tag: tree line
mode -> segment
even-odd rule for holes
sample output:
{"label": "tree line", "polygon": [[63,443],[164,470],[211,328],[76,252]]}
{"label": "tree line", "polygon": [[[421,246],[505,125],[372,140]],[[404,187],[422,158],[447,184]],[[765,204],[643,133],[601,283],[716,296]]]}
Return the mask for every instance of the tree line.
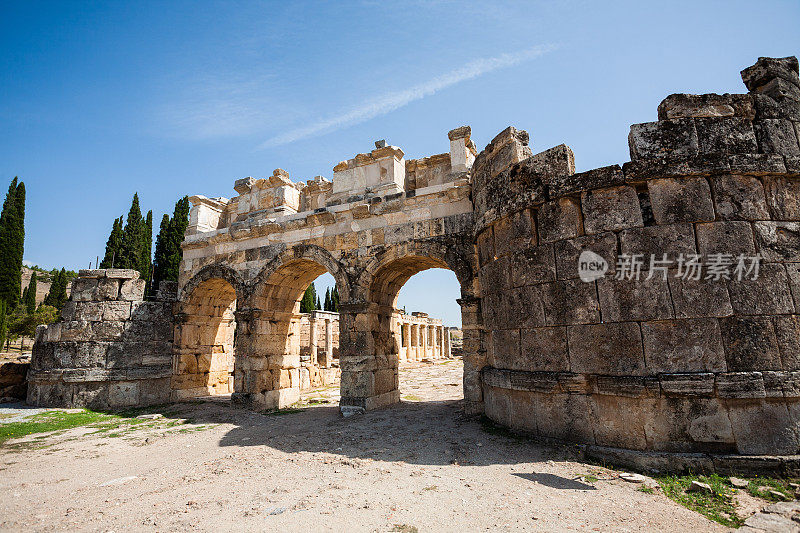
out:
{"label": "tree line", "polygon": [[152,209],[143,218],[137,193],[133,197],[127,218],[120,217],[114,220],[111,232],[107,241],[104,255],[99,268],[120,268],[137,270],[140,274],[140,278],[146,281],[145,295],[150,298],[161,281],[177,281],[182,253],[180,246],[189,222],[189,199],[185,196],[176,202],[172,216],[163,215],[155,242],[155,254],[152,253],[152,238],[153,232]]}
{"label": "tree line", "polygon": [[24,291],[21,289],[25,234],[24,222],[25,216],[26,192],[24,183],[15,177],[10,184],[0,212],[0,350],[4,344],[7,350],[12,339],[21,336],[33,337],[37,325],[54,322],[58,317],[58,309],[46,302],[37,307],[36,302],[37,279],[35,270],[32,274],[30,282]]}
{"label": "tree line", "polygon": [[324,307],[320,302],[319,298],[317,295],[313,281],[306,290],[300,302],[300,313],[307,313],[321,309],[325,311],[339,312],[339,299],[338,290],[335,285],[332,290],[329,286],[326,291],[324,302]]}

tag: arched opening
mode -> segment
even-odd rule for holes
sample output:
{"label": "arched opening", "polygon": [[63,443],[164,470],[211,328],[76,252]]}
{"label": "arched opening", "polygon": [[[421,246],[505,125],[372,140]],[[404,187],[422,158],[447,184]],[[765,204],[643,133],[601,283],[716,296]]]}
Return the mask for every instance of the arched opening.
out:
{"label": "arched opening", "polygon": [[466,355],[462,380],[465,397],[469,393],[465,407],[468,412],[475,412],[481,401],[479,370],[484,363],[476,359],[481,356],[478,349],[481,332],[474,294],[475,286],[468,266],[456,247],[438,246],[434,244],[421,249],[409,249],[406,245],[389,251],[371,263],[354,288],[357,294],[363,294],[365,302],[356,301],[346,308],[343,317],[344,325],[342,335],[348,335],[348,346],[342,345],[341,411],[346,415],[391,404],[400,400],[399,383],[399,367],[401,356],[401,347],[404,341],[420,343],[435,345],[437,336],[426,328],[427,336],[421,337],[417,328],[409,328],[403,333],[403,317],[397,303],[400,290],[413,275],[428,269],[441,268],[453,271],[458,279],[462,320],[469,327],[471,351]]}
{"label": "arched opening", "polygon": [[235,317],[237,302],[236,291],[229,281],[219,278],[211,278],[203,281],[193,288],[180,307],[179,321],[176,326],[173,364],[172,391],[173,399],[179,400],[205,396],[226,395],[234,391],[234,378],[236,322]]}
{"label": "arched opening", "polygon": [[400,312],[399,386],[401,401],[450,401],[463,399],[461,348],[461,310],[457,301],[460,296],[460,286],[454,273],[448,269],[432,268],[421,271],[410,278],[399,291],[395,306]]}
{"label": "arched opening", "polygon": [[247,357],[239,357],[235,373],[237,385],[236,392],[245,394],[248,401],[253,407],[260,409],[284,408],[298,401],[301,391],[333,383],[339,376],[338,356],[339,316],[321,311],[301,312],[301,301],[310,283],[329,270],[317,261],[302,257],[289,257],[274,265],[267,266],[260,276],[250,299]]}

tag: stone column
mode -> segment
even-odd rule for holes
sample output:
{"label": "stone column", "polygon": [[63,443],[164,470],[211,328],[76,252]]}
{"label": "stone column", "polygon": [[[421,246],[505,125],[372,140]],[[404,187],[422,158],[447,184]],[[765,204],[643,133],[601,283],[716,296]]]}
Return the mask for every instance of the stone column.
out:
{"label": "stone column", "polygon": [[318,365],[318,352],[317,325],[317,321],[316,312],[311,312],[309,318],[309,340],[311,363],[313,365]]}
{"label": "stone column", "polygon": [[332,320],[328,318],[329,319],[325,319],[325,348],[324,355],[325,359],[324,363],[319,363],[325,367],[330,367],[332,363],[333,359],[333,333]]}
{"label": "stone column", "polygon": [[[484,410],[481,371],[486,364],[486,352],[483,340],[484,331],[481,319],[480,308],[481,303],[479,298],[472,296],[459,299],[457,301],[461,307],[463,340],[462,349],[464,369],[463,380],[465,414],[483,414]],[[447,357],[451,357],[449,331],[445,343],[445,349]]]}
{"label": "stone column", "polygon": [[443,334],[442,349],[443,357],[448,358],[448,359],[452,358],[451,349],[451,341],[449,328],[443,328]]}
{"label": "stone column", "polygon": [[422,338],[421,347],[422,355],[419,359],[424,359],[428,357],[427,349],[428,345],[428,328],[427,324],[420,325],[420,330]]}
{"label": "stone column", "polygon": [[439,326],[439,341],[438,346],[441,358],[448,358],[447,354],[445,350],[445,336],[448,335],[449,337],[449,330],[443,326]]}

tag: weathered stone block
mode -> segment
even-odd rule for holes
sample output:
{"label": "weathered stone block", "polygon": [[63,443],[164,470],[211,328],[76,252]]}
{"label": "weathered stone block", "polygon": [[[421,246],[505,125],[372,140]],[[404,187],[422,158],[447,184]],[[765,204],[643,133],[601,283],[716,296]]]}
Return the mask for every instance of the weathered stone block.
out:
{"label": "weathered stone block", "polygon": [[570,442],[595,443],[593,427],[595,422],[592,418],[591,399],[586,396],[574,394],[555,394],[529,393],[533,396],[534,409],[533,413],[536,418],[537,433],[544,437]]}
{"label": "weathered stone block", "polygon": [[695,119],[695,125],[699,142],[699,151],[704,154],[753,154],[758,153],[758,147],[752,123],[749,119],[735,117],[729,118],[701,118]]}
{"label": "weathered stone block", "polygon": [[731,155],[727,157],[730,167],[731,172],[739,174],[746,174],[756,176],[763,176],[771,174],[786,172],[786,167],[782,156],[775,154],[740,154],[736,155]]}
{"label": "weathered stone block", "polygon": [[637,398],[652,397],[658,397],[660,393],[660,386],[657,378],[649,377],[623,376],[597,376],[595,382],[595,394]]}
{"label": "weathered stone block", "polygon": [[677,275],[677,271],[671,271],[668,280],[672,300],[676,318],[715,317],[731,316],[733,311],[728,292],[726,280],[700,279],[695,280],[691,278]]}
{"label": "weathered stone block", "polygon": [[712,181],[717,214],[721,219],[730,220],[762,220],[769,217],[764,191],[762,184],[758,179],[750,176],[735,175],[713,176]]}
{"label": "weathered stone block", "polygon": [[652,403],[655,399],[648,399],[601,395],[591,396],[591,404],[592,419],[596,445],[608,446],[642,450],[647,447],[646,435],[644,430],[648,409],[643,409],[644,403]]}
{"label": "weathered stone block", "polygon": [[100,304],[102,307],[102,320],[115,321],[128,320],[131,315],[131,303],[124,301],[111,301]]}
{"label": "weathered stone block", "polygon": [[595,323],[600,321],[599,307],[594,283],[586,283],[578,279],[572,279],[543,284],[539,286],[543,307],[545,311],[545,321],[547,325],[557,325]]}
{"label": "weathered stone block", "polygon": [[137,270],[131,269],[104,269],[104,277],[112,279],[139,279],[140,274]]}
{"label": "weathered stone block", "polygon": [[571,372],[580,373],[592,373],[610,375],[643,375],[645,371],[645,366],[642,348],[642,340],[639,325],[633,322],[585,325],[568,326],[568,342]]}
{"label": "weathered stone block", "polygon": [[730,317],[719,319],[720,326],[723,343],[725,349],[727,365],[730,372],[742,372],[766,370],[782,370],[782,365],[773,324],[770,317]]}
{"label": "weathered stone block", "polygon": [[109,348],[109,344],[104,342],[93,342],[84,342],[76,343],[76,352],[73,361],[73,366],[79,368],[87,368],[94,367],[101,368],[106,366],[106,354]]}
{"label": "weathered stone block", "polygon": [[508,368],[515,370],[538,371],[569,371],[569,360],[567,350],[566,327],[546,327],[546,328],[521,329],[521,351],[519,360],[510,362]]}
{"label": "weathered stone block", "polygon": [[795,309],[800,309],[800,263],[788,263],[786,265],[790,286],[792,293]]}
{"label": "weathered stone block", "polygon": [[92,333],[92,323],[85,321],[71,321],[62,323],[61,339],[65,341],[88,341],[93,340]]}
{"label": "weathered stone block", "polygon": [[774,262],[800,262],[800,222],[756,222],[753,227],[760,252],[765,261]]}
{"label": "weathered stone block", "polygon": [[81,278],[79,277],[74,280],[71,287],[70,298],[73,301],[91,301],[96,300],[97,285],[99,280],[96,278]]}
{"label": "weathered stone block", "polygon": [[[728,414],[735,438],[738,453],[752,455],[790,455],[797,454],[799,445],[797,432],[785,403],[756,402],[744,400],[731,400],[727,402]],[[763,430],[770,427],[769,431]]]}
{"label": "weathered stone block", "polygon": [[516,252],[512,255],[511,262],[511,280],[514,287],[535,284],[554,280],[556,273],[555,259],[553,245],[547,244],[542,246],[516,247]]}
{"label": "weathered stone block", "polygon": [[580,208],[577,201],[572,198],[561,198],[543,204],[537,213],[537,227],[539,234],[539,243],[547,243],[577,236],[581,231],[581,223]]}
{"label": "weathered stone block", "polygon": [[582,193],[581,202],[584,218],[584,227],[587,234],[591,234],[642,226],[643,222],[639,200],[635,190],[628,186],[615,187],[595,190]]}
{"label": "weathered stone block", "polygon": [[492,227],[490,227],[478,234],[476,241],[480,266],[482,267],[495,259],[494,243],[493,236],[493,231]]}
{"label": "weathered stone block", "polygon": [[739,280],[733,277],[727,286],[733,308],[735,313],[745,315],[781,314],[795,312],[788,277],[782,264],[761,264],[757,279],[753,279],[749,276]]}
{"label": "weathered stone block", "polygon": [[554,246],[555,253],[556,271],[558,279],[570,279],[579,277],[579,259],[582,252],[588,250],[602,257],[608,265],[607,276],[613,276],[616,270],[617,256],[617,236],[612,231],[598,234],[557,241]]}
{"label": "weathered stone block", "polygon": [[604,322],[617,322],[633,320],[656,320],[674,317],[667,281],[658,277],[648,279],[631,280],[604,278],[597,281],[600,307]]}
{"label": "weathered stone block", "polygon": [[136,381],[131,381],[127,382],[121,382],[111,383],[108,392],[108,402],[110,407],[120,407],[133,406],[138,404],[139,396],[139,383]]}
{"label": "weathered stone block", "polygon": [[729,254],[735,257],[741,254],[748,256],[754,256],[756,252],[751,225],[746,222],[732,221],[717,222],[697,224],[696,229],[698,252],[706,257],[712,254]]}
{"label": "weathered stone block", "polygon": [[765,398],[765,392],[764,384],[761,372],[729,372],[731,373],[718,374],[715,379],[718,395],[722,398]]}
{"label": "weathered stone block", "polygon": [[766,200],[770,211],[774,220],[796,220],[800,219],[800,179],[777,176],[768,176],[764,178],[764,184],[766,192]]}
{"label": "weathered stone block", "polygon": [[[145,286],[145,280],[137,279],[127,280],[123,282],[119,290],[119,299],[129,301],[137,301],[143,299]],[[110,299],[114,299],[118,296],[114,296],[114,298],[108,298]]]}
{"label": "weathered stone block", "polygon": [[800,370],[800,316],[796,315],[784,315],[773,318],[777,342],[782,360],[782,368],[786,371],[796,371]]}
{"label": "weathered stone block", "polygon": [[628,141],[631,160],[672,157],[690,157],[698,154],[698,136],[693,119],[673,119],[649,123],[635,124],[631,126]]}
{"label": "weathered stone block", "polygon": [[757,134],[758,142],[760,149],[763,153],[772,153],[790,157],[795,157],[800,156],[800,146],[795,129],[791,121],[783,119],[768,119],[764,118],[755,123],[755,130]]}
{"label": "weathered stone block", "polygon": [[550,197],[554,198],[565,195],[593,189],[623,185],[625,182],[622,170],[619,165],[610,165],[612,166],[603,167],[580,173],[555,177],[548,180]]}
{"label": "weathered stone block", "polygon": [[[119,297],[120,285],[117,279],[113,279],[106,278],[98,280],[95,298],[97,300],[115,300]],[[140,280],[144,286],[144,280]]]}
{"label": "weathered stone block", "polygon": [[522,248],[526,248],[536,244],[536,232],[531,214],[529,210],[522,210],[514,213],[504,218],[499,220],[494,224],[495,248],[496,255],[504,255],[513,252]]}
{"label": "weathered stone block", "polygon": [[106,341],[112,341],[121,340],[122,335],[125,330],[126,325],[126,321],[102,321],[93,323],[91,328],[92,338],[91,340]]}
{"label": "weathered stone block", "polygon": [[512,287],[510,270],[511,260],[508,256],[503,256],[487,264],[480,270],[479,275],[481,285],[485,290],[495,292]]}
{"label": "weathered stone block", "polygon": [[502,292],[494,302],[498,306],[491,310],[490,315],[496,326],[501,329],[506,329],[524,327],[539,327],[545,325],[544,303],[541,294],[541,286],[525,286],[520,288]]}
{"label": "weathered stone block", "polygon": [[666,97],[658,106],[658,119],[663,120],[681,118],[702,118],[739,116],[752,120],[756,115],[749,95],[720,94],[705,94],[701,95],[687,94],[673,94]]}
{"label": "weathered stone block", "polygon": [[770,82],[776,78],[782,79],[796,85],[798,84],[798,62],[797,58],[793,56],[782,58],[759,57],[757,63],[741,71],[742,80],[749,91],[755,91]]}
{"label": "weathered stone block", "polygon": [[715,377],[713,373],[694,372],[692,373],[667,373],[659,375],[660,387],[666,397],[710,397],[714,395],[714,391]]}
{"label": "weathered stone block", "polygon": [[620,233],[620,241],[621,253],[628,255],[643,254],[643,270],[649,270],[651,256],[660,261],[665,253],[669,261],[676,261],[680,254],[687,255],[696,253],[694,232],[691,224],[673,224],[669,225],[645,227],[625,230]]}
{"label": "weathered stone block", "polygon": [[668,320],[642,323],[645,360],[648,371],[655,373],[692,372],[723,372],[727,370],[725,355],[719,325],[715,319],[701,318],[700,319]]}
{"label": "weathered stone block", "polygon": [[100,321],[102,318],[102,304],[95,302],[87,302],[81,301],[79,302],[75,302],[75,307],[73,315],[75,320],[84,321]]}
{"label": "weathered stone block", "polygon": [[710,188],[705,178],[693,177],[677,179],[673,178],[651,180],[647,183],[654,218],[659,225],[681,222],[713,221],[715,217]]}
{"label": "weathered stone block", "polygon": [[499,330],[495,330],[491,332],[491,351],[489,355],[489,359],[493,366],[500,368],[507,368],[507,362],[516,361],[520,361],[520,333],[519,329],[503,329]]}

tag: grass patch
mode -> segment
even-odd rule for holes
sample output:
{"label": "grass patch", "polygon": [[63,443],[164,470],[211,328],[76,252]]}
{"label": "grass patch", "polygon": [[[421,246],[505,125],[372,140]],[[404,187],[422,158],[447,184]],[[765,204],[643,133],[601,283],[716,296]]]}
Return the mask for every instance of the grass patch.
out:
{"label": "grass patch", "polygon": [[651,487],[646,486],[642,485],[637,490],[640,492],[648,494],[654,494],[655,490]]}
{"label": "grass patch", "polygon": [[438,486],[436,485],[430,485],[432,486],[427,486],[423,488],[423,491],[434,491],[438,490]]}
{"label": "grass patch", "polygon": [[[728,527],[740,527],[745,520],[737,515],[735,503],[733,497],[735,490],[731,487],[729,479],[715,474],[707,476],[697,476],[693,475],[679,476],[664,476],[656,478],[664,492],[668,497],[680,504],[703,515],[712,520]],[[698,492],[688,493],[685,491],[691,484],[693,480],[708,484],[712,489],[712,494]]]}
{"label": "grass patch", "polygon": [[597,476],[591,475],[588,475],[584,476],[585,481],[589,483],[594,483],[600,480],[599,479]]}
{"label": "grass patch", "polygon": [[[750,495],[773,502],[788,500],[793,500],[793,494],[790,490],[786,482],[773,478],[757,477],[749,480],[749,484],[747,490]],[[784,498],[777,497],[776,495],[770,493],[771,490],[783,494]]]}
{"label": "grass patch", "polygon": [[418,533],[418,528],[415,526],[404,524],[395,524],[391,531],[391,532],[402,533]]}
{"label": "grass patch", "polygon": [[406,401],[411,401],[416,402],[423,401],[419,397],[412,394],[408,394],[403,396],[402,395],[402,399]]}
{"label": "grass patch", "polygon": [[10,439],[23,437],[38,433],[46,433],[60,430],[64,430],[112,420],[120,419],[120,415],[114,415],[88,410],[83,410],[78,412],[52,411],[29,416],[23,421],[0,425],[0,444]]}

